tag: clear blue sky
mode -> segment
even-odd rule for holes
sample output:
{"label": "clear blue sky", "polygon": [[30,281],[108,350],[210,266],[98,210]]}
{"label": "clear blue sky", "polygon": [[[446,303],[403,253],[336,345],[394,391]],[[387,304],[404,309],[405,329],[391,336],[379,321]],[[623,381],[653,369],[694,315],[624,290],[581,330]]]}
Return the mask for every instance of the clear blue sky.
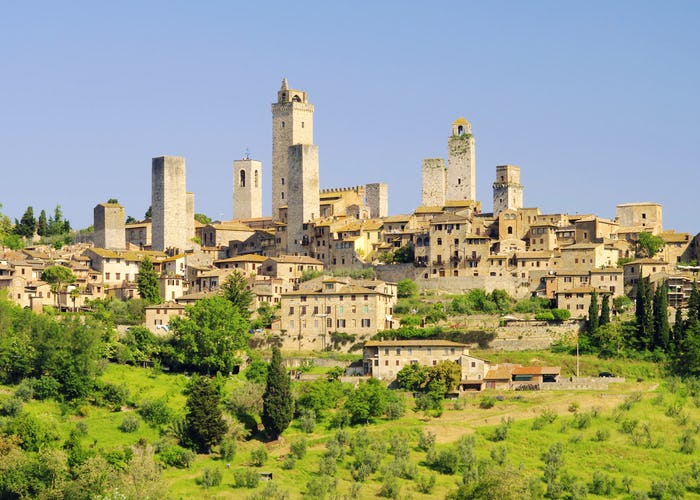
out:
{"label": "clear blue sky", "polygon": [[652,201],[664,204],[664,227],[694,233],[700,231],[697,194],[700,183],[700,29],[700,1],[517,1],[487,2],[234,2],[230,1],[8,2],[0,3],[0,200],[5,214],[18,219],[29,204],[50,214],[57,203],[76,228],[91,225],[93,205],[117,197],[129,214],[141,219],[150,202],[150,158],[165,154],[187,157],[187,190],[195,193],[196,211],[227,220],[232,214],[232,163],[248,150],[264,167],[264,214],[270,214],[271,105],[284,76],[293,88],[305,90],[315,107],[315,141],[319,148],[322,188],[388,182],[391,214],[411,212],[420,202],[421,159],[445,156],[452,121],[461,115],[472,122],[477,154],[477,196],[486,212],[492,210],[491,189],[496,165],[509,163],[521,166],[525,206],[537,206],[544,212],[592,213],[613,218],[618,202]]}

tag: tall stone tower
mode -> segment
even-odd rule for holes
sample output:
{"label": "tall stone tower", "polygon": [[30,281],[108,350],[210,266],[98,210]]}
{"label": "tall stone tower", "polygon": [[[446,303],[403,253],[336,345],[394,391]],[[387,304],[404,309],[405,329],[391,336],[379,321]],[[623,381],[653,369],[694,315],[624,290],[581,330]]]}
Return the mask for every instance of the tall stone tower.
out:
{"label": "tall stone tower", "polygon": [[272,220],[279,220],[279,208],[288,204],[289,196],[289,168],[288,155],[289,147],[298,144],[313,144],[313,118],[314,106],[308,102],[307,92],[288,88],[287,80],[283,79],[281,87],[278,93],[278,101],[272,105],[273,124],[272,139],[273,137],[272,153]]}
{"label": "tall stone tower", "polygon": [[112,249],[117,250],[126,248],[125,231],[125,211],[123,206],[117,203],[102,203],[94,207],[94,245],[98,248]]}
{"label": "tall stone tower", "polygon": [[289,193],[287,215],[287,254],[304,255],[308,254],[304,240],[304,224],[320,216],[320,206],[319,166],[318,157],[318,146],[311,144],[297,144],[289,147],[288,154],[289,167],[288,172],[289,177],[288,188]]}
{"label": "tall stone tower", "polygon": [[441,158],[435,158],[431,159],[424,159],[422,167],[422,189],[421,206],[439,206],[441,207],[445,205],[446,185],[447,176],[445,166],[445,161]]}
{"label": "tall stone tower", "polygon": [[193,226],[193,222],[188,223],[188,213],[194,209],[192,196],[190,210],[188,210],[188,198],[185,185],[185,159],[181,157],[161,156],[152,159],[152,246],[153,250],[165,251],[169,249],[173,251],[184,251],[188,246],[190,237],[188,234],[189,228]]}
{"label": "tall stone tower", "polygon": [[384,217],[388,216],[388,185],[385,183],[374,183],[365,185],[365,191],[366,203],[370,210],[370,218],[376,218]]}
{"label": "tall stone tower", "polygon": [[523,187],[520,183],[520,167],[511,165],[496,166],[496,180],[493,184],[493,215],[496,216],[503,210],[516,210],[523,207]]}
{"label": "tall stone tower", "polygon": [[446,200],[460,200],[476,201],[476,169],[474,137],[471,133],[471,124],[461,116],[452,124],[452,134],[448,141],[448,158]]}
{"label": "tall stone tower", "polygon": [[233,165],[233,219],[257,218],[262,216],[262,162],[250,159],[246,156],[243,160],[234,160]]}

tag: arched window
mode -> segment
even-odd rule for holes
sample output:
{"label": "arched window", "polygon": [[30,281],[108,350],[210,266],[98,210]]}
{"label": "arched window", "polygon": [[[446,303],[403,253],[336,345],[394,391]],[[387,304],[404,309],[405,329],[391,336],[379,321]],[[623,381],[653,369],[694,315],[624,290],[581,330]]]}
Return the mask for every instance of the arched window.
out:
{"label": "arched window", "polygon": [[513,234],[513,230],[512,226],[508,226],[507,231],[508,234]]}
{"label": "arched window", "polygon": [[240,181],[240,187],[244,187],[246,186],[245,171],[246,170],[240,170],[240,177],[239,175]]}
{"label": "arched window", "polygon": [[464,129],[462,125],[459,125],[458,128],[458,135],[463,135],[464,133]]}
{"label": "arched window", "polygon": [[437,245],[442,245],[442,238],[437,238]]}
{"label": "arched window", "polygon": [[291,100],[294,102],[301,102],[301,100],[299,96],[298,95],[294,95],[293,99]]}
{"label": "arched window", "polygon": [[259,174],[257,170],[255,170],[254,173],[254,187],[257,188],[259,184]]}

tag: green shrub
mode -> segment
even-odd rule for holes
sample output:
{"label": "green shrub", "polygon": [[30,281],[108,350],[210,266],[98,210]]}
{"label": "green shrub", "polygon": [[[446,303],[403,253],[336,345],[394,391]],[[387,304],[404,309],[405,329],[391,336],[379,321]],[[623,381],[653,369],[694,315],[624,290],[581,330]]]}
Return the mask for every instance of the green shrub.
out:
{"label": "green shrub", "polygon": [[496,398],[492,396],[483,396],[480,400],[479,407],[483,409],[489,409],[493,407],[496,403]]}
{"label": "green shrub", "polygon": [[297,458],[300,459],[304,458],[307,448],[307,443],[306,439],[302,437],[297,439],[291,443],[290,448],[290,453]]}
{"label": "green shrub", "polygon": [[253,469],[238,469],[234,471],[234,487],[239,488],[245,487],[250,488],[255,488],[259,485],[260,477],[259,472]]}
{"label": "green shrub", "polygon": [[17,387],[14,394],[16,397],[25,402],[31,400],[34,396],[34,388],[30,379],[23,379]]}
{"label": "green shrub", "polygon": [[268,453],[264,445],[261,446],[251,451],[251,464],[256,467],[260,467],[266,463],[268,459]]}
{"label": "green shrub", "polygon": [[436,476],[433,474],[429,474],[427,475],[420,475],[415,478],[416,486],[417,489],[420,493],[429,494],[431,493],[436,483]]}
{"label": "green shrub", "polygon": [[427,452],[429,450],[434,448],[436,440],[436,436],[433,432],[421,430],[419,435],[418,444],[419,449]]}
{"label": "green shrub", "polygon": [[132,414],[126,414],[122,420],[122,421],[118,427],[119,430],[126,433],[131,433],[137,431],[140,425],[140,421],[138,417]]}
{"label": "green shrub", "polygon": [[166,465],[182,469],[189,468],[192,462],[195,458],[195,453],[190,450],[181,447],[177,445],[166,445],[160,449],[158,455],[161,461]]}
{"label": "green shrub", "polygon": [[149,400],[148,399],[141,402],[138,412],[147,423],[153,426],[165,425],[171,422],[173,416],[171,411],[167,405],[165,400],[161,398],[157,399]]}
{"label": "green shrub", "polygon": [[0,406],[0,414],[10,417],[14,417],[20,414],[22,410],[23,406],[23,400],[15,396],[13,396],[4,400]]}
{"label": "green shrub", "polygon": [[219,448],[221,459],[229,462],[234,459],[237,449],[237,444],[235,440],[231,438],[226,438],[222,440]]}
{"label": "green shrub", "polygon": [[208,468],[204,468],[202,476],[199,478],[198,483],[204,488],[208,488],[215,487],[220,485],[222,480],[222,473],[220,469],[216,468],[212,469]]}

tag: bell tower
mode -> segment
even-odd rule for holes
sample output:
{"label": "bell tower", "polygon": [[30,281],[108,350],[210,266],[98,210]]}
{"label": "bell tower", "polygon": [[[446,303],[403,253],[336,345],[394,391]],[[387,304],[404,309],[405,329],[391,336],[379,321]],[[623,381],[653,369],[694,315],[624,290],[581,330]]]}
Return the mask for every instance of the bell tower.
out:
{"label": "bell tower", "polygon": [[475,173],[476,169],[475,156],[475,145],[474,138],[471,132],[471,124],[461,116],[452,123],[452,134],[448,140],[448,160],[446,186],[446,200],[459,200],[476,201],[476,195],[475,191],[476,185]]}

